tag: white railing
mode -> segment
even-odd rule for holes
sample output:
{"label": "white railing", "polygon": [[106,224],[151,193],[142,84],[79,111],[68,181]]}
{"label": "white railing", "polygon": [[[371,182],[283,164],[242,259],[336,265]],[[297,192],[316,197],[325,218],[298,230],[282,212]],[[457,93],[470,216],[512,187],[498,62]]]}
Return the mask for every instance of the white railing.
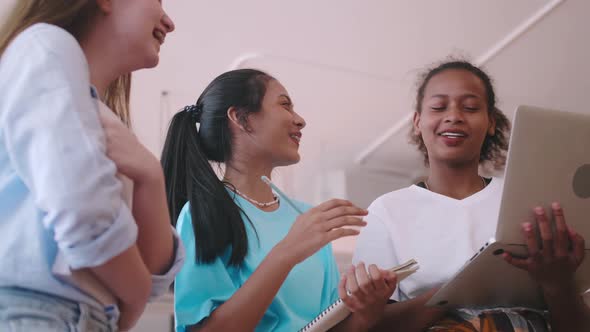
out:
{"label": "white railing", "polygon": [[[496,43],[483,54],[474,61],[474,64],[478,66],[484,65],[494,58],[510,45],[516,41],[534,26],[542,20],[566,0],[552,0],[538,10],[520,24],[502,39]],[[413,112],[410,112],[396,123],[395,123],[380,136],[367,146],[367,148],[360,152],[355,159],[355,163],[360,165],[365,163],[368,158],[380,147],[396,134],[408,126],[411,122],[413,118]]]}

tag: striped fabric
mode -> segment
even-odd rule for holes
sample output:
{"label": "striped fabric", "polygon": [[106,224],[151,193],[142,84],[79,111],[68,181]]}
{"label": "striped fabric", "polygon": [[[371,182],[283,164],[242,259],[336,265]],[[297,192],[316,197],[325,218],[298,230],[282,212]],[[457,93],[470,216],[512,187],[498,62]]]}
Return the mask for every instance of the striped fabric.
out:
{"label": "striped fabric", "polygon": [[482,311],[467,310],[457,311],[449,314],[426,330],[432,332],[440,332],[444,331],[459,332],[549,332],[550,328],[548,326],[546,314],[542,312],[522,309],[508,309],[499,308]]}

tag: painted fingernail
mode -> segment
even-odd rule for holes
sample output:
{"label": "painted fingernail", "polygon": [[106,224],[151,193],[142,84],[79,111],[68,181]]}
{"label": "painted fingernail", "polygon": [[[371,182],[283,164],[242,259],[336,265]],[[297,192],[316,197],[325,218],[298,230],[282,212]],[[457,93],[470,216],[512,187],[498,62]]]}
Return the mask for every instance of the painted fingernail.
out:
{"label": "painted fingernail", "polygon": [[557,210],[562,208],[561,207],[561,206],[559,202],[553,202],[552,204],[552,208]]}
{"label": "painted fingernail", "polygon": [[530,232],[532,229],[532,224],[528,222],[522,224],[523,228],[526,232]]}
{"label": "painted fingernail", "polygon": [[544,213],[544,209],[541,207],[535,207],[534,212],[538,215],[543,215]]}

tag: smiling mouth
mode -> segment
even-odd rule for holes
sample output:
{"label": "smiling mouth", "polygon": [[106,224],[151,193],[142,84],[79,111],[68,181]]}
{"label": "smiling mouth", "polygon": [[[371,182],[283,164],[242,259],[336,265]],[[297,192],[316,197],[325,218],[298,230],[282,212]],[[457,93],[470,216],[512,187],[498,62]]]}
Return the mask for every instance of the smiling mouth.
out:
{"label": "smiling mouth", "polygon": [[301,136],[294,134],[290,135],[290,137],[298,144],[300,144],[301,138]]}
{"label": "smiling mouth", "polygon": [[437,135],[449,138],[463,138],[467,137],[467,135],[463,133],[453,132],[443,132]]}

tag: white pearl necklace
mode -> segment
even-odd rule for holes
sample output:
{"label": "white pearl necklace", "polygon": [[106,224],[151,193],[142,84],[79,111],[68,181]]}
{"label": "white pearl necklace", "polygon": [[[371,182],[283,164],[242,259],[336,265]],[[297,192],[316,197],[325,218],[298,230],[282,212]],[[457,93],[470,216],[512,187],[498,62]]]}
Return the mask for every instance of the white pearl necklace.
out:
{"label": "white pearl necklace", "polygon": [[256,200],[249,197],[243,193],[241,192],[236,188],[227,187],[251,203],[256,205],[262,208],[264,208],[275,205],[279,202],[279,197],[273,193],[274,198],[272,201],[268,202],[259,202]]}

